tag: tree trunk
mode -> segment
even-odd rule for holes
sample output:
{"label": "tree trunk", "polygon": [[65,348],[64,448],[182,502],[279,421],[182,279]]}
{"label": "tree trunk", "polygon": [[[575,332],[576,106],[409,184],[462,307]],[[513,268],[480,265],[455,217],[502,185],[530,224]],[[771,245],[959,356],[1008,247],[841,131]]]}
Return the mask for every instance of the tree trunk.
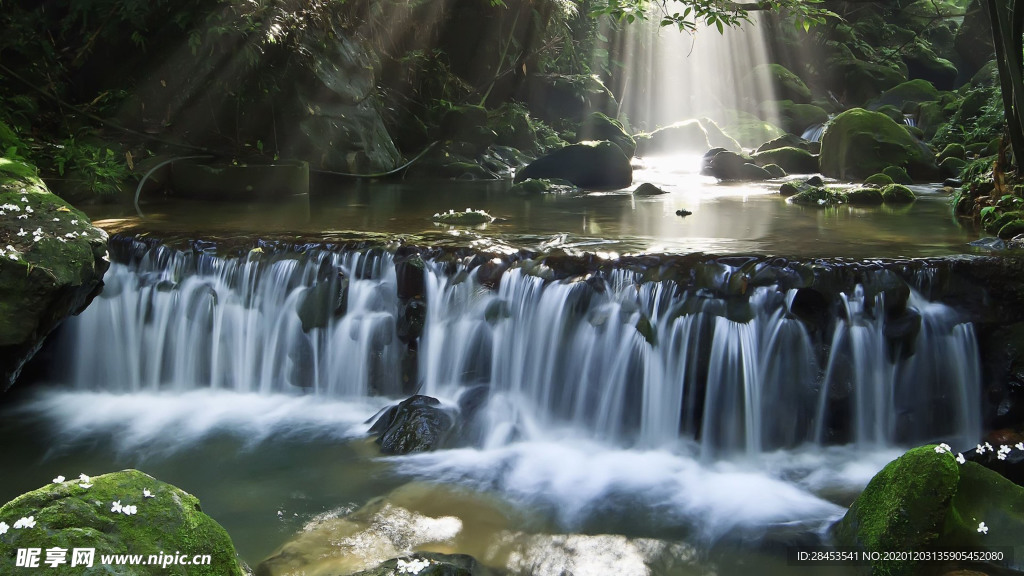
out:
{"label": "tree trunk", "polygon": [[988,0],[986,4],[991,22],[1006,122],[1015,169],[1018,174],[1024,174],[1021,167],[1024,162],[1024,43],[1021,38],[1024,33],[1024,1],[1012,0]]}

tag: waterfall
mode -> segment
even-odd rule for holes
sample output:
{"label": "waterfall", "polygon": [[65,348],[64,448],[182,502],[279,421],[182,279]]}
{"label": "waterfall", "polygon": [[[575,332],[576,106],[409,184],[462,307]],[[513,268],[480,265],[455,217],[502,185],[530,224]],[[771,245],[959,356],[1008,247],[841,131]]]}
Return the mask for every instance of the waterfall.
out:
{"label": "waterfall", "polygon": [[[525,262],[503,271],[495,288],[484,285],[471,261],[425,259],[423,299],[427,312],[420,337],[410,348],[396,329],[406,302],[398,296],[395,256],[384,250],[255,252],[227,259],[198,251],[185,252],[133,243],[130,256],[112,264],[103,293],[62,331],[63,342],[75,351],[68,378],[78,387],[127,393],[142,390],[182,391],[203,388],[260,393],[302,393],[351,398],[419,392],[453,400],[469,386],[486,385],[491,391],[487,437],[499,442],[530,433],[529,427],[569,426],[598,439],[654,448],[695,440],[706,457],[725,452],[760,453],[807,444],[851,443],[873,447],[941,439],[961,444],[975,441],[981,429],[979,354],[972,326],[946,305],[929,301],[911,289],[903,315],[892,316],[883,290],[871,296],[862,286],[832,298],[826,323],[816,325],[800,317],[797,289],[763,285],[729,295],[674,280],[644,281],[638,272],[617,268],[573,280],[554,280],[543,264]],[[733,269],[721,264],[724,283]]]}

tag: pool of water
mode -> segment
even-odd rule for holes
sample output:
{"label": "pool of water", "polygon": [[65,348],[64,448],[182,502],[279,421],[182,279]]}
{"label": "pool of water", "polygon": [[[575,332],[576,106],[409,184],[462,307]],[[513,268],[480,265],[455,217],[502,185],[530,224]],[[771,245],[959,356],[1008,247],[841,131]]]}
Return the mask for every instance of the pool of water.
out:
{"label": "pool of water", "polygon": [[[90,215],[110,231],[148,233],[161,236],[286,235],[318,239],[346,232],[378,233],[426,241],[530,249],[565,248],[621,254],[647,252],[746,254],[751,253],[806,257],[834,256],[860,258],[937,256],[969,252],[979,232],[951,216],[949,194],[937,185],[913,186],[920,198],[914,204],[899,206],[817,208],[792,205],[777,194],[779,183],[719,183],[713,178],[698,175],[699,157],[650,158],[635,172],[634,187],[649,181],[669,193],[651,197],[635,197],[629,190],[571,195],[520,196],[509,193],[510,182],[439,181],[316,181],[314,198],[299,197],[274,203],[226,204],[178,200],[143,202],[144,218],[139,218],[132,207],[95,206]],[[432,223],[434,213],[482,208],[499,220],[476,227],[452,227]],[[680,208],[693,212],[687,218],[675,215]]]}

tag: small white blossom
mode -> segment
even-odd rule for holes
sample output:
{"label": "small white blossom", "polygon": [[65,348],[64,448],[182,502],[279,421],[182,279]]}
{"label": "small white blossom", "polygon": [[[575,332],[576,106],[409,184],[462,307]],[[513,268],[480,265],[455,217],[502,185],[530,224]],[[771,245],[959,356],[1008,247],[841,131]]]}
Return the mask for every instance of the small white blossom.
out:
{"label": "small white blossom", "polygon": [[8,256],[9,259],[14,261],[18,260],[18,258],[17,254],[13,254],[13,253]]}
{"label": "small white blossom", "polygon": [[962,465],[966,462],[966,460],[962,453],[958,453],[957,457],[956,458],[957,462]]}
{"label": "small white blossom", "polygon": [[124,507],[123,512],[126,515],[133,515],[137,513],[137,507],[134,505],[129,505]]}
{"label": "small white blossom", "polygon": [[[21,199],[22,202],[28,202],[28,201],[27,197],[23,196]],[[23,191],[24,193],[24,190]]]}
{"label": "small white blossom", "polygon": [[979,455],[984,453],[986,450],[985,446],[979,443],[976,447],[976,451]]}
{"label": "small white blossom", "polygon": [[33,213],[34,211],[31,206],[26,206],[25,209],[27,213]]}
{"label": "small white blossom", "polygon": [[77,219],[74,219],[70,221],[72,225],[76,225],[78,224],[78,220]]}
{"label": "small white blossom", "polygon": [[0,521],[0,535],[3,535],[7,533],[10,528],[10,526],[4,522]]}
{"label": "small white blossom", "polygon": [[28,517],[24,517],[15,522],[13,529],[20,529],[31,528],[35,527],[36,523],[33,515]]}
{"label": "small white blossom", "polygon": [[1015,447],[1019,450],[1024,451],[1024,442],[1020,442],[1015,445]]}
{"label": "small white blossom", "polygon": [[91,480],[89,476],[83,473],[81,473],[79,479],[81,482],[86,483],[90,482],[90,480]]}
{"label": "small white blossom", "polygon": [[155,496],[148,488],[143,490],[143,494],[144,498],[154,498]]}
{"label": "small white blossom", "polygon": [[978,528],[977,527],[977,532],[985,534],[987,534],[989,529],[986,525],[985,522],[980,522]]}
{"label": "small white blossom", "polygon": [[53,479],[53,483],[59,484],[64,482],[66,478],[62,475],[58,475],[57,477]]}
{"label": "small white blossom", "polygon": [[20,237],[26,236],[28,233],[22,228],[20,228],[18,233],[16,235]]}
{"label": "small white blossom", "polygon": [[111,512],[114,513],[121,513],[123,509],[123,508],[120,501],[119,500],[113,502],[111,508]]}
{"label": "small white blossom", "polygon": [[940,443],[939,446],[943,448],[946,452],[951,452],[952,450],[951,446],[949,444],[945,443]]}
{"label": "small white blossom", "polygon": [[75,236],[75,234],[73,233],[66,233],[65,236],[67,238],[74,238]]}
{"label": "small white blossom", "polygon": [[18,219],[26,219],[29,217],[26,215],[21,215],[16,218]]}
{"label": "small white blossom", "polygon": [[398,573],[417,574],[430,565],[430,561],[425,559],[414,559],[410,561],[399,559],[396,566]]}
{"label": "small white blossom", "polygon": [[947,452],[947,450],[942,446],[944,445],[939,445],[934,448],[935,453],[942,454]]}
{"label": "small white blossom", "polygon": [[56,217],[51,220],[54,222],[59,222],[59,218],[56,218]]}
{"label": "small white blossom", "polygon": [[7,214],[2,210],[0,210],[0,216],[3,216]]}
{"label": "small white blossom", "polygon": [[56,237],[56,239],[62,243],[66,243],[67,242],[64,238],[60,237]]}

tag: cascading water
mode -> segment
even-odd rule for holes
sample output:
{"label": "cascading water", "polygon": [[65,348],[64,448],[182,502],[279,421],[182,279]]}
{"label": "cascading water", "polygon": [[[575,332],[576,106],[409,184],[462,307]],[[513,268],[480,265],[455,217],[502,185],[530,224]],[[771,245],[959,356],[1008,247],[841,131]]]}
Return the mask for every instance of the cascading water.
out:
{"label": "cascading water", "polygon": [[728,297],[670,281],[642,282],[637,273],[618,269],[575,282],[543,280],[544,267],[515,266],[502,274],[496,291],[481,285],[475,269],[426,260],[424,274],[427,315],[418,344],[418,382],[403,382],[407,350],[396,329],[403,304],[397,294],[394,257],[382,250],[335,252],[320,250],[226,258],[135,244],[128,262],[112,264],[104,293],[64,331],[65,342],[76,350],[70,378],[80,388],[118,391],[218,389],[266,394],[307,390],[326,397],[396,396],[414,391],[453,399],[467,386],[484,384],[506,409],[489,411],[486,436],[492,444],[531,437],[531,431],[567,425],[595,439],[637,447],[658,448],[696,440],[704,456],[741,452],[752,454],[809,444],[853,443],[872,447],[940,439],[959,444],[972,443],[980,431],[978,352],[972,328],[951,309],[912,292],[902,322],[920,328],[908,338],[897,321],[886,318],[885,291],[870,298],[862,287],[842,297],[835,319],[815,328],[793,314],[794,289],[760,286]]}

